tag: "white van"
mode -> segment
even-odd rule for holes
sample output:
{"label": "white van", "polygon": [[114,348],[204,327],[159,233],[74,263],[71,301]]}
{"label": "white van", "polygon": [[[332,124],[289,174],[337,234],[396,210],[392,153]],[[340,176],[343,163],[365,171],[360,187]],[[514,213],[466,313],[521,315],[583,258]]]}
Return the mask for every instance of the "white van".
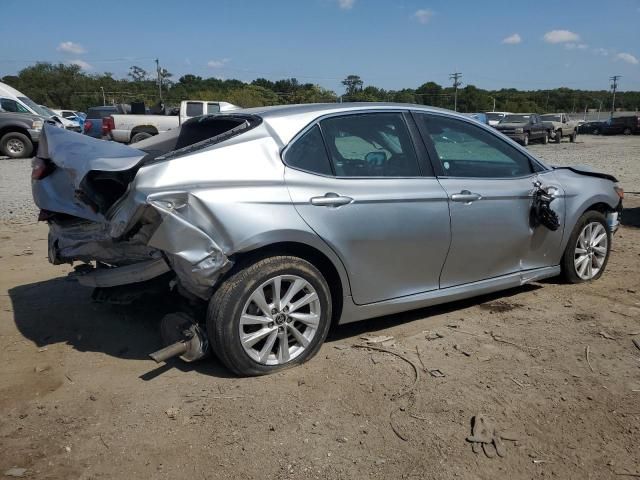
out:
{"label": "white van", "polygon": [[7,84],[0,82],[0,111],[20,113],[27,113],[37,115],[45,118],[49,118],[51,117],[50,113],[45,110],[27,96]]}

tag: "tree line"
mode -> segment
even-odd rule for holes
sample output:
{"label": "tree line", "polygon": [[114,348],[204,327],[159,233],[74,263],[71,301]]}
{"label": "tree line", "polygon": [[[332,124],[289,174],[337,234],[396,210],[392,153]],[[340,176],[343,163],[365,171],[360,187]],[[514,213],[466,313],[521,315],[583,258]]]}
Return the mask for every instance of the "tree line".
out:
{"label": "tree line", "polygon": [[[379,101],[421,104],[452,109],[454,104],[454,88],[429,81],[416,88],[388,90],[367,84],[359,75],[349,75],[343,80],[344,92],[335,92],[312,83],[301,83],[295,77],[273,81],[260,77],[248,83],[234,79],[205,78],[190,74],[183,75],[176,80],[170,72],[161,68],[160,74],[162,86],[141,67],[132,66],[127,78],[116,79],[109,71],[102,74],[86,74],[77,65],[38,63],[22,70],[16,75],[2,76],[2,81],[21,91],[37,102],[53,108],[67,108],[83,111],[92,106],[137,101],[143,101],[150,106],[160,101],[160,94],[165,105],[173,105],[188,99],[226,101],[244,107],[251,107],[284,104],[336,102],[344,101],[365,102]],[[596,91],[561,88],[542,90],[519,90],[511,88],[487,90],[467,85],[457,91],[458,112],[481,112],[495,110],[500,111],[545,113],[557,111],[570,112],[582,112],[588,109],[606,112],[611,110],[612,94],[606,90]],[[617,109],[635,111],[640,108],[640,91],[617,91],[615,105]]]}

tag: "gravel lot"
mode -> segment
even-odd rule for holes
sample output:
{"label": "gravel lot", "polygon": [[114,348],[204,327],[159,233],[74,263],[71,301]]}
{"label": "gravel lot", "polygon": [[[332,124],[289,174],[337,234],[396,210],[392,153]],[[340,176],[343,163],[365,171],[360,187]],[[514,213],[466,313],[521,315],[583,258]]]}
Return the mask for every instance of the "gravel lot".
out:
{"label": "gravel lot", "polygon": [[[269,377],[235,379],[214,360],[157,367],[146,355],[161,345],[156,321],[172,307],[156,300],[121,308],[91,302],[91,291],[65,278],[71,267],[47,264],[47,227],[34,221],[36,213],[30,198],[29,161],[0,160],[0,471],[0,475],[14,467],[26,469],[25,477],[39,479],[106,479],[117,478],[192,479],[262,478],[285,479],[610,479],[640,472],[640,352],[631,341],[640,341],[640,195],[627,195],[623,226],[617,234],[606,273],[597,282],[569,286],[550,280],[487,296],[334,328],[319,354],[307,364]],[[627,191],[640,192],[640,137],[581,137],[577,144],[535,145],[530,148],[551,164],[590,164],[617,175]],[[471,417],[483,413],[507,439],[504,457],[490,458],[474,453],[468,441]],[[351,347],[365,336],[393,336],[386,345],[400,356]]]}

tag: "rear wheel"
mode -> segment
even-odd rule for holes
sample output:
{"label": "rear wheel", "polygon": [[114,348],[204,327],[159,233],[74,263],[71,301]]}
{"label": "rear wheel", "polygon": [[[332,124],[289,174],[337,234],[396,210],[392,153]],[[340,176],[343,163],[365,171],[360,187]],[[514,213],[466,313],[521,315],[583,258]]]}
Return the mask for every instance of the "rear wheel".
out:
{"label": "rear wheel", "polygon": [[546,131],[542,139],[542,144],[548,144],[549,136],[548,138],[548,134]]}
{"label": "rear wheel", "polygon": [[628,127],[626,127],[623,132],[624,135],[631,135],[632,132],[630,128]]}
{"label": "rear wheel", "polygon": [[529,134],[525,132],[522,143],[524,147],[525,146],[528,146],[529,142]]}
{"label": "rear wheel", "polygon": [[132,137],[130,143],[135,143],[144,140],[153,136],[151,133],[147,132],[136,132]]}
{"label": "rear wheel", "polygon": [[207,315],[207,329],[214,353],[231,371],[243,376],[267,374],[302,363],[315,355],[326,337],[330,324],[332,304],[328,286],[322,274],[310,263],[297,257],[275,256],[266,258],[240,269],[226,280],[215,293],[210,302]]}
{"label": "rear wheel", "polygon": [[592,132],[593,135],[598,135],[600,134],[600,130],[597,128],[595,128]]}
{"label": "rear wheel", "polygon": [[560,143],[562,139],[562,130],[561,132],[560,130],[556,132],[555,141],[556,143]]}
{"label": "rear wheel", "polygon": [[575,143],[577,136],[577,132],[574,131],[570,136],[570,141],[571,143]]}
{"label": "rear wheel", "polygon": [[611,239],[611,234],[607,228],[606,219],[602,213],[595,211],[587,211],[578,220],[570,237],[562,259],[561,265],[563,277],[570,283],[581,283],[599,278],[603,273],[609,258]]}
{"label": "rear wheel", "polygon": [[0,140],[0,151],[3,154],[12,158],[23,158],[31,156],[33,149],[33,145],[29,137],[19,132],[8,132]]}

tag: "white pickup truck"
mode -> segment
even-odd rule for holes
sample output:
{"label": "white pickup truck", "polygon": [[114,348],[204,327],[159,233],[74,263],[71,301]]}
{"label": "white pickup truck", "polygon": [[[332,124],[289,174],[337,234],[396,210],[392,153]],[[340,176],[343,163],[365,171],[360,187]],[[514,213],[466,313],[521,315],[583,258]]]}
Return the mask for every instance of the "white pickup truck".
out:
{"label": "white pickup truck", "polygon": [[550,114],[545,114],[540,116],[541,120],[551,126],[550,133],[550,138],[556,141],[559,144],[563,137],[568,137],[571,143],[576,141],[578,122],[570,119],[565,113],[552,113]]}
{"label": "white pickup truck", "polygon": [[242,108],[227,102],[187,100],[181,102],[178,115],[121,114],[113,114],[103,119],[102,126],[102,137],[108,139],[123,143],[134,143],[174,128],[190,118],[202,115],[237,110]]}

